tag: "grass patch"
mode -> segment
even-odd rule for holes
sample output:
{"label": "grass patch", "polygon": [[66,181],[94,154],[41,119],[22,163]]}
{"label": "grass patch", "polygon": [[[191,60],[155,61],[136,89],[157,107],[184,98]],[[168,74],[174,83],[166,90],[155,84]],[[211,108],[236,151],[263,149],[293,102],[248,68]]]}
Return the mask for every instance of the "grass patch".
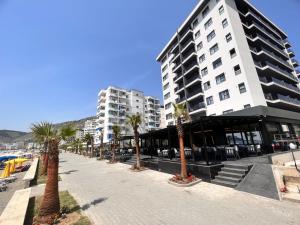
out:
{"label": "grass patch", "polygon": [[[47,179],[47,175],[44,175],[43,172],[43,167],[42,163],[43,164],[41,160],[39,160],[38,167],[37,178],[35,184],[35,185],[46,184]],[[58,177],[58,181],[61,181],[61,177],[59,175]]]}
{"label": "grass patch", "polygon": [[[80,207],[74,198],[70,195],[68,191],[64,191],[59,193],[60,201],[60,207],[63,208],[68,208],[69,213],[66,214],[67,218],[56,224],[79,225],[92,225],[88,217],[82,215]],[[25,223],[23,224],[27,225],[31,225],[34,217],[38,215],[38,208],[42,201],[43,197],[44,196],[42,196],[35,198],[31,198],[29,204],[27,211]],[[69,223],[67,221],[73,221]]]}

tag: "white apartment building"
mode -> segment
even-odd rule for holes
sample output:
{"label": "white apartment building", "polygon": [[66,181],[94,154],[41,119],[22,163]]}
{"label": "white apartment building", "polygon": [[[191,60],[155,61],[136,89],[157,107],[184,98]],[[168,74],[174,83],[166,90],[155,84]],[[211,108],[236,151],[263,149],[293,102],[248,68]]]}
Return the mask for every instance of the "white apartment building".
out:
{"label": "white apartment building", "polygon": [[167,127],[166,119],[166,115],[164,106],[162,104],[160,107],[160,129],[163,129]]}
{"label": "white apartment building", "polygon": [[78,129],[76,130],[75,139],[80,139],[81,141],[84,137],[84,130],[80,129]]}
{"label": "white apartment building", "polygon": [[[78,135],[82,136],[83,134],[83,138],[86,134],[90,134],[95,137],[94,138],[95,140],[96,131],[96,127],[97,129],[98,124],[96,119],[91,119],[93,120],[88,120],[86,121],[84,126],[83,133],[79,133],[81,132],[79,131]],[[76,134],[77,136],[77,133]]]}
{"label": "white apartment building", "polygon": [[157,61],[161,63],[162,81],[165,112],[168,125],[174,124],[172,102],[180,103],[186,102],[191,118],[195,119],[203,116],[217,116],[257,106],[271,107],[300,112],[300,94],[298,77],[300,73],[296,68],[299,63],[294,59],[295,55],[287,38],[287,34],[267,18],[247,0],[200,0],[193,10],[158,56]]}
{"label": "white apartment building", "polygon": [[110,86],[105,90],[101,90],[98,95],[97,116],[97,124],[98,122],[97,131],[97,135],[96,144],[100,144],[101,139],[101,135],[103,135],[103,142],[107,143],[112,140],[113,136],[112,126],[117,125],[121,127],[121,135],[132,135],[133,133],[132,128],[127,123],[127,116],[139,113],[142,118],[142,124],[140,127],[140,133],[144,133],[150,130],[157,129],[159,128],[160,115],[159,108],[160,104],[158,99],[150,96],[145,96],[142,91],[134,90],[128,90],[120,88]]}

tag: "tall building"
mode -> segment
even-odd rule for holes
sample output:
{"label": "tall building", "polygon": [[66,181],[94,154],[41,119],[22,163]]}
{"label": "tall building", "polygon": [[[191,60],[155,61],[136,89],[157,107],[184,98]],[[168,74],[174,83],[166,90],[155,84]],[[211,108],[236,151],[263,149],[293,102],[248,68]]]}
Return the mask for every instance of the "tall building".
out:
{"label": "tall building", "polygon": [[158,129],[160,125],[160,104],[159,99],[149,96],[145,96],[142,91],[134,90],[128,90],[120,88],[110,86],[105,90],[101,90],[98,95],[97,118],[97,137],[100,137],[96,140],[96,144],[100,144],[101,139],[101,135],[103,135],[103,142],[107,143],[112,140],[113,136],[112,126],[117,125],[121,127],[121,135],[132,135],[133,133],[132,128],[127,123],[127,116],[139,113],[142,118],[142,124],[140,127],[140,133],[144,133],[150,130]]}
{"label": "tall building", "polygon": [[96,129],[98,124],[96,119],[91,119],[93,120],[89,120],[85,121],[84,130],[83,128],[83,133],[79,131],[78,132],[77,134],[76,132],[76,137],[78,134],[78,136],[80,135],[84,137],[87,134],[91,134],[89,135],[95,136],[96,132]]}
{"label": "tall building", "polygon": [[164,103],[167,125],[175,123],[172,117],[172,102],[180,103],[186,102],[191,118],[195,119],[202,116],[221,115],[241,110],[246,111],[255,106],[262,106],[283,109],[291,111],[300,112],[300,94],[298,77],[300,73],[296,68],[299,64],[296,60],[286,33],[266,17],[247,0],[200,0],[196,6],[158,56],[157,61],[161,63]]}

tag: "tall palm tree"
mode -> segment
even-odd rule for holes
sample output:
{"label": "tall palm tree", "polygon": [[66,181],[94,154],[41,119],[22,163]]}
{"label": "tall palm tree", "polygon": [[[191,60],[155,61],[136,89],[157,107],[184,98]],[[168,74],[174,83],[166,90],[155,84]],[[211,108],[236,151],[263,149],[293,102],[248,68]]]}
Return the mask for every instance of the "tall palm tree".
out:
{"label": "tall palm tree", "polygon": [[[52,125],[51,134],[48,140],[48,153],[49,157],[48,162],[48,169],[47,180],[44,194],[42,202],[39,208],[38,216],[36,221],[42,223],[52,224],[55,219],[59,215],[60,211],[60,205],[58,187],[58,175],[59,153],[59,144],[62,140],[66,141],[69,137],[74,136],[76,131],[70,126],[61,127],[60,131],[54,130]],[[33,134],[36,131],[33,129]]]}
{"label": "tall palm tree", "polygon": [[42,174],[47,174],[48,162],[48,150],[49,140],[50,138],[53,134],[53,128],[54,128],[52,124],[48,122],[43,121],[39,123],[37,123],[32,125],[31,129],[34,137],[38,142],[43,143],[44,150],[43,151],[43,169]]}
{"label": "tall palm tree", "polygon": [[93,156],[94,146],[94,140],[93,135],[92,135],[88,133],[84,136],[84,140],[86,143],[86,147],[87,153],[89,148],[88,146],[91,145],[91,151],[90,155],[91,157]]}
{"label": "tall palm tree", "polygon": [[173,102],[174,111],[174,115],[176,122],[176,126],[178,134],[179,144],[180,149],[181,169],[181,176],[184,180],[185,179],[188,177],[187,172],[187,165],[185,157],[184,146],[184,133],[183,124],[182,126],[183,121],[188,121],[189,119],[189,115],[185,103],[178,104],[174,104]]}
{"label": "tall palm tree", "polygon": [[116,160],[116,153],[115,153],[118,142],[120,137],[121,131],[121,130],[120,126],[116,125],[114,125],[112,126],[113,134],[113,143],[112,154],[113,152],[112,160],[110,161],[115,162]]}
{"label": "tall palm tree", "polygon": [[137,115],[127,116],[127,122],[132,128],[134,132],[134,136],[136,147],[136,156],[137,160],[136,165],[136,169],[139,170],[141,169],[140,149],[139,142],[139,134],[138,130],[140,125],[141,125],[142,121],[141,117],[139,113],[135,114]]}

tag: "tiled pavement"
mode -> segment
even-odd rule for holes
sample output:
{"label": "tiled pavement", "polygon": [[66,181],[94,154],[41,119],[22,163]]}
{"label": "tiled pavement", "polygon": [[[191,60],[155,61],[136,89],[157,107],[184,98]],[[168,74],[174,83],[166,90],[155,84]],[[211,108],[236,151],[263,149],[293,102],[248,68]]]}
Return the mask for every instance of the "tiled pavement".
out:
{"label": "tiled pavement", "polygon": [[193,187],[187,188],[180,188],[169,185],[167,181],[170,175],[150,170],[138,173],[133,172],[129,170],[129,166],[122,164],[116,164],[112,165],[108,164],[104,161],[98,161],[73,154],[65,153],[61,155],[60,171],[62,179],[62,187],[67,190],[74,196],[81,206],[85,214],[97,225],[193,225],[268,225],[298,225],[300,220],[300,204],[278,201],[237,191],[232,189],[203,182]]}

